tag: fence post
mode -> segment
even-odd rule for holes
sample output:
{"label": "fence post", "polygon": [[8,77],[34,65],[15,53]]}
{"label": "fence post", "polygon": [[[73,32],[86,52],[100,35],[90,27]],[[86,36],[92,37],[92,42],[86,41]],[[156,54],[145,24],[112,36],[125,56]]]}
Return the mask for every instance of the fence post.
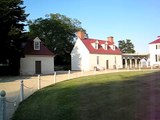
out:
{"label": "fence post", "polygon": [[56,84],[56,72],[54,72],[54,84]]}
{"label": "fence post", "polygon": [[68,79],[70,79],[70,69],[68,72]]}
{"label": "fence post", "polygon": [[20,87],[20,102],[22,102],[24,98],[24,89],[23,80],[21,80]]}
{"label": "fence post", "polygon": [[3,89],[0,93],[0,120],[5,120],[6,106],[6,100],[5,102],[6,98],[5,97],[6,93]]}
{"label": "fence post", "polygon": [[38,75],[38,90],[41,89],[41,84],[40,75]]}

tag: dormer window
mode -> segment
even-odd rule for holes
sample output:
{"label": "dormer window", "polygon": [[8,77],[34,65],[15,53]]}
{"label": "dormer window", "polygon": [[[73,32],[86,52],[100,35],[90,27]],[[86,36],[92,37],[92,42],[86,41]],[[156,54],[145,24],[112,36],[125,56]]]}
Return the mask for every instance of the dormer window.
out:
{"label": "dormer window", "polygon": [[108,42],[105,42],[105,50],[108,50]]}
{"label": "dormer window", "polygon": [[96,40],[95,45],[95,49],[98,49],[98,42],[99,44],[98,40]]}
{"label": "dormer window", "polygon": [[109,45],[112,50],[116,50],[116,46],[114,45]]}
{"label": "dormer window", "polygon": [[37,36],[34,40],[34,50],[40,50],[40,43],[41,41]]}
{"label": "dormer window", "polygon": [[40,50],[40,42],[35,41],[34,44],[34,50]]}
{"label": "dormer window", "polygon": [[115,50],[115,45],[113,45],[113,50]]}

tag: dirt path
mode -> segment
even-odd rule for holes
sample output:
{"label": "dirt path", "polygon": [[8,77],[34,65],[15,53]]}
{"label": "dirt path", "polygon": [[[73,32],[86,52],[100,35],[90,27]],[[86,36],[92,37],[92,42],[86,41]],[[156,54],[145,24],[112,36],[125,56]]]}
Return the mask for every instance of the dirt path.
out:
{"label": "dirt path", "polygon": [[137,93],[139,97],[138,96],[137,105],[136,120],[160,120],[160,73],[158,72],[155,73],[149,76],[147,76],[140,82],[139,87],[138,89],[139,93]]}

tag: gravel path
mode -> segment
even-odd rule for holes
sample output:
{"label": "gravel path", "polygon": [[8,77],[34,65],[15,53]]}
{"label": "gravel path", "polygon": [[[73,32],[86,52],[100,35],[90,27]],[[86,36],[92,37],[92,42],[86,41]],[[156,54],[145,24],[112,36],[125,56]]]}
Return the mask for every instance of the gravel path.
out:
{"label": "gravel path", "polygon": [[138,90],[139,88],[139,93],[137,93],[139,97],[138,99],[137,97],[137,108],[136,119],[134,120],[160,120],[160,73],[158,72],[155,73],[149,76],[143,77],[145,78],[141,81]]}

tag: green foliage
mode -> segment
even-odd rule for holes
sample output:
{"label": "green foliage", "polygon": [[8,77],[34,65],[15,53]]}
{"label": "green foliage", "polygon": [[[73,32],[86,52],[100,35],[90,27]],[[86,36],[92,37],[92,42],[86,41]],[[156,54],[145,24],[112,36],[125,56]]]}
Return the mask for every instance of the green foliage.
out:
{"label": "green foliage", "polygon": [[55,64],[58,65],[65,65],[70,64],[70,53],[72,49],[74,44],[75,32],[78,30],[82,29],[80,25],[81,25],[81,22],[76,19],[72,19],[63,15],[59,14],[50,14],[49,16],[43,19],[44,18],[39,18],[33,21],[30,20],[29,23],[30,36],[33,37],[33,38],[38,36],[46,45],[50,50],[56,54],[55,60]]}
{"label": "green foliage", "polygon": [[124,40],[118,41],[119,43],[119,47],[123,54],[124,53],[135,53],[134,46],[132,42],[130,41],[132,40],[126,39],[126,41]]}
{"label": "green foliage", "polygon": [[144,71],[142,72],[128,72],[104,74],[95,76],[91,76],[83,77],[67,81],[62,82],[55,85],[52,85],[40,90],[40,91],[36,92],[31,96],[22,102],[15,113],[12,120],[135,120],[137,116],[136,117],[137,113],[143,111],[137,111],[137,107],[140,101],[143,102],[147,98],[140,99],[141,94],[142,96],[142,91],[141,87],[147,89],[149,87],[145,85],[146,78],[149,78],[149,71]]}
{"label": "green foliage", "polygon": [[27,14],[25,14],[24,7],[21,5],[23,5],[23,1],[21,0],[1,0],[0,3],[0,41],[0,63],[4,64],[8,63],[9,65],[8,71],[9,70],[11,71],[9,72],[14,74],[14,73],[18,72],[19,68],[19,64],[22,50],[21,45],[21,43],[25,40],[26,34],[22,31],[24,31],[23,29],[25,25],[24,23],[26,20]]}

